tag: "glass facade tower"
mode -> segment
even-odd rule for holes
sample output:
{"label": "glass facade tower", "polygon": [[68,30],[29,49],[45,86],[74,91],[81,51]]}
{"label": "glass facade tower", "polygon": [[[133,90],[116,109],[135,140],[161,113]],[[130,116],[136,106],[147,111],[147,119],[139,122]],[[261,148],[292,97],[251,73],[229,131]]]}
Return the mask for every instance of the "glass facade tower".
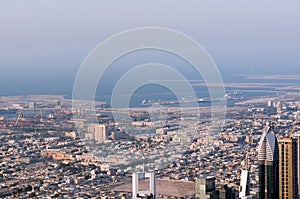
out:
{"label": "glass facade tower", "polygon": [[278,199],[279,181],[278,177],[279,175],[278,171],[279,173],[278,163],[279,159],[278,142],[276,137],[272,126],[270,127],[269,127],[267,131],[262,134],[259,144],[258,152],[259,182],[259,198],[262,199]]}

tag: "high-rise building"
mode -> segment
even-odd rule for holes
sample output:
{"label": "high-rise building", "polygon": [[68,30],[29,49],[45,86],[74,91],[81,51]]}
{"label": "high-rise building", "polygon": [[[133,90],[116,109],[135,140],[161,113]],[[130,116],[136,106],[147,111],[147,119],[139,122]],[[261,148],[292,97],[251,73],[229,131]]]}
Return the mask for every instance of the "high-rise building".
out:
{"label": "high-rise building", "polygon": [[298,199],[298,174],[297,149],[297,141],[296,139],[289,136],[285,137],[278,140],[279,152],[279,198],[282,199]]}
{"label": "high-rise building", "polygon": [[273,126],[270,126],[262,135],[259,143],[258,150],[258,156],[259,178],[259,198],[262,199],[278,199],[278,191],[279,187],[278,174],[278,163],[279,159],[278,148],[278,143],[277,139],[275,135]]}
{"label": "high-rise building", "polygon": [[90,124],[88,128],[88,132],[92,133],[94,138],[96,142],[98,142],[102,143],[106,141],[106,126],[102,124]]}
{"label": "high-rise building", "polygon": [[242,199],[249,198],[250,196],[250,179],[249,164],[248,166],[249,160],[249,156],[250,155],[246,154],[245,165],[244,163],[244,168],[241,172],[241,177],[239,189],[239,198]]}
{"label": "high-rise building", "polygon": [[219,197],[219,192],[220,191],[216,190],[215,181],[215,177],[205,177],[201,179],[196,179],[196,199],[203,199],[201,198],[210,199],[218,199]]}
{"label": "high-rise building", "polygon": [[298,134],[294,134],[294,136],[297,141],[297,161],[298,171],[297,169],[298,177],[298,181],[297,179],[298,183],[297,182],[298,186],[298,197],[300,197],[300,133],[296,133]]}
{"label": "high-rise building", "polygon": [[94,134],[95,138],[95,141],[100,142],[105,142],[106,140],[106,126],[102,124],[95,126],[95,136]]}
{"label": "high-rise building", "polygon": [[250,195],[250,175],[248,170],[242,170],[241,174],[241,178],[239,190],[239,198],[248,198]]}

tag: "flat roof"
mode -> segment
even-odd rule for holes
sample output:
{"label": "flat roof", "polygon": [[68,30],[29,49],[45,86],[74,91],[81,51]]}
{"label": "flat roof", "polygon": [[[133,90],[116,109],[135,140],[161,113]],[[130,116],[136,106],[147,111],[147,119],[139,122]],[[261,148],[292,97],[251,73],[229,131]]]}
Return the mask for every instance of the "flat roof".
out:
{"label": "flat roof", "polygon": [[[190,196],[195,194],[195,183],[193,182],[185,181],[165,180],[157,179],[156,182],[156,194],[157,196],[161,195],[170,196],[181,197]],[[113,191],[118,192],[124,192],[131,193],[132,191],[132,183],[127,183],[129,184],[122,185],[113,189]],[[143,180],[139,181],[139,190],[145,190],[149,188],[149,180]]]}

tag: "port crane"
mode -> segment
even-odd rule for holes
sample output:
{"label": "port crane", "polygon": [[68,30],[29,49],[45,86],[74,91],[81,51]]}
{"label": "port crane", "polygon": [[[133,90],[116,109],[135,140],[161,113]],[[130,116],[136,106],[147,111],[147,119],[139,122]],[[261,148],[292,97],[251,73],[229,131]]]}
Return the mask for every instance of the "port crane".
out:
{"label": "port crane", "polygon": [[19,110],[16,115],[16,123],[15,121],[14,126],[17,126],[19,121],[23,119],[24,115],[23,116],[23,111],[21,110]]}

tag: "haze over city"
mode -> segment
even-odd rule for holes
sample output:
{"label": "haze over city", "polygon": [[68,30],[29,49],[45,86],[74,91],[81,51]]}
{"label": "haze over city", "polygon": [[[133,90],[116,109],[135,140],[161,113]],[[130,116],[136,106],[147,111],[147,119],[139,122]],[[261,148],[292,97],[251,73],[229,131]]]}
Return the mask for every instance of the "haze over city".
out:
{"label": "haze over city", "polygon": [[300,20],[300,2],[276,1],[200,1],[154,0],[150,1],[130,0],[125,1],[67,0],[39,1],[35,0],[21,1],[0,1],[0,194],[0,198],[49,198],[108,199],[112,198],[137,199],[300,199]]}
{"label": "haze over city", "polygon": [[[133,1],[120,2],[116,1],[91,1],[87,2],[77,1],[51,1],[42,2],[29,0],[25,2],[21,1],[2,1],[0,9],[0,22],[1,26],[0,39],[0,48],[1,84],[7,85],[1,88],[1,95],[10,94],[14,95],[23,94],[70,94],[72,89],[76,73],[84,59],[93,48],[107,38],[122,31],[134,28],[149,27],[160,27],[173,29],[181,32],[193,38],[206,49],[218,67],[225,81],[234,81],[234,74],[295,74],[300,72],[300,58],[297,54],[300,50],[300,16],[298,9],[300,5],[298,2],[260,1],[243,2],[230,0],[225,2],[195,1],[186,2],[174,1],[153,1],[149,2]],[[144,63],[149,59],[138,56],[131,56]],[[131,65],[130,59],[124,59],[119,65]],[[169,58],[161,55],[160,60]]]}

